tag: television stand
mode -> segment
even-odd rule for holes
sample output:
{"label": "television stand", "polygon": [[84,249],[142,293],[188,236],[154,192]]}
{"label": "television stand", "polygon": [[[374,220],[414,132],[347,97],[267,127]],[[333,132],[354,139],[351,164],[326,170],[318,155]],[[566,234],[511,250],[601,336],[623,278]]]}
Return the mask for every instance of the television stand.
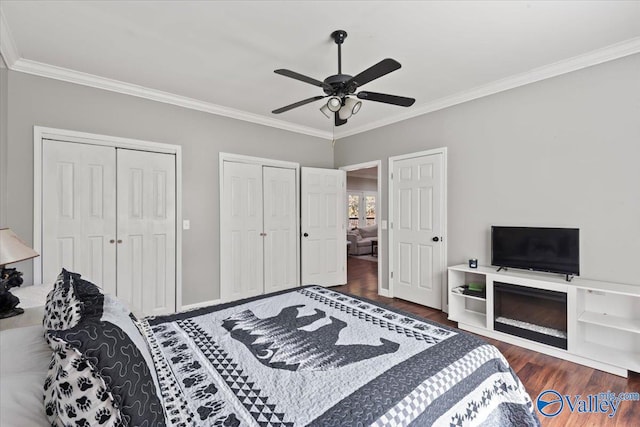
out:
{"label": "television stand", "polygon": [[[640,372],[640,286],[589,280],[578,277],[554,276],[536,272],[510,271],[496,271],[495,267],[483,266],[470,269],[466,263],[448,268],[448,319],[459,323],[458,327],[465,330],[566,360],[625,377],[629,371]],[[485,285],[486,295],[471,295],[463,293],[462,286],[470,283]],[[567,340],[558,345],[541,342],[535,337],[538,332]],[[547,319],[546,315],[535,315],[535,307],[541,307],[552,315],[557,325],[537,321],[536,317]],[[505,300],[495,288],[504,287],[517,297]],[[511,333],[513,327],[535,331],[529,337]],[[535,295],[547,294],[545,302]],[[554,301],[565,297],[565,301],[560,305]],[[559,310],[551,307],[564,307],[564,314]],[[526,313],[522,319],[517,317],[522,313]],[[500,326],[496,329],[496,319]]]}

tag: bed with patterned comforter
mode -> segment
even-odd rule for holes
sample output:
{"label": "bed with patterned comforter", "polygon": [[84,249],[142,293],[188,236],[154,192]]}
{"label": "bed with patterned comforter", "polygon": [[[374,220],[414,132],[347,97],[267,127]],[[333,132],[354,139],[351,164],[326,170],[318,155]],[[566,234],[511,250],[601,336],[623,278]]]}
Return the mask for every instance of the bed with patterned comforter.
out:
{"label": "bed with patterned comforter", "polygon": [[169,425],[252,426],[358,425],[389,426],[414,425],[461,426],[466,425],[539,426],[531,400],[520,381],[496,348],[469,334],[367,301],[322,287],[310,286],[244,300],[141,321],[143,334],[150,345]]}

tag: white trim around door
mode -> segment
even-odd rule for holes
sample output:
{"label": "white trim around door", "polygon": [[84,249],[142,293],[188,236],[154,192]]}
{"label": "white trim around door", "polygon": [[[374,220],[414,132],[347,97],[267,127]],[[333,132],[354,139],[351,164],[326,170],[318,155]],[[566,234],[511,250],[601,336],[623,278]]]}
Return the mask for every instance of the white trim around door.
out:
{"label": "white trim around door", "polygon": [[441,298],[443,311],[448,312],[447,287],[447,244],[448,240],[447,223],[447,148],[443,147],[424,151],[389,157],[388,182],[388,186],[389,244],[388,242],[389,253],[388,257],[389,261],[389,297],[394,297],[393,283],[394,261],[393,243],[394,241],[394,210],[393,177],[394,163],[398,161],[437,154],[442,154],[442,196],[440,206],[441,206],[442,236],[442,252],[440,270],[442,287]]}
{"label": "white trim around door", "polygon": [[[386,254],[383,236],[381,232],[382,230],[381,223],[382,225],[381,193],[382,184],[381,175],[382,172],[381,167],[381,160],[372,161],[356,164],[348,165],[338,168],[346,172],[375,167],[377,168],[377,186],[376,209],[376,217],[378,241],[378,268],[377,272],[378,282],[378,294],[384,296],[388,296],[388,290],[382,288],[382,261]],[[346,206],[348,200],[344,200],[343,206]]]}
{"label": "white trim around door", "polygon": [[[175,155],[176,161],[176,233],[175,237],[176,241],[176,295],[176,311],[181,311],[182,307],[182,159],[181,146],[177,145],[82,132],[38,126],[34,126],[34,191],[33,244],[34,248],[42,248],[42,183],[43,161],[43,146],[44,140],[51,140],[135,150],[171,154]],[[33,261],[33,270],[34,284],[42,284],[42,262],[40,257],[35,257]]]}

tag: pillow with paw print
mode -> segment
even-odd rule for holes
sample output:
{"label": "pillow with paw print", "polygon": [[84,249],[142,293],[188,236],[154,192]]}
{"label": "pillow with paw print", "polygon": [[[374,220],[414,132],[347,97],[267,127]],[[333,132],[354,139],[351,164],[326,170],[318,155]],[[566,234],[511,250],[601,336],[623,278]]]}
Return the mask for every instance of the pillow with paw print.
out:
{"label": "pillow with paw print", "polygon": [[57,337],[50,337],[50,344],[54,349],[44,386],[44,402],[46,415],[53,426],[92,426],[119,427],[124,426],[123,417],[112,395],[108,390],[104,379],[82,354],[67,343]]}

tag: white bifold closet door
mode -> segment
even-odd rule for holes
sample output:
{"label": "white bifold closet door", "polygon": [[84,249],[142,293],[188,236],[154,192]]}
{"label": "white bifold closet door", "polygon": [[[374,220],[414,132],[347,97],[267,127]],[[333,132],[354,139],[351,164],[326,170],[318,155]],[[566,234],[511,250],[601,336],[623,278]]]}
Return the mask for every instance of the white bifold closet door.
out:
{"label": "white bifold closet door", "polygon": [[296,187],[296,170],[267,166],[258,164],[223,161],[223,176],[221,218],[221,300],[227,301],[240,299],[297,286],[297,253],[296,206],[297,202]]}
{"label": "white bifold closet door", "polygon": [[117,296],[133,307],[140,308],[145,315],[157,315],[175,311],[175,278],[176,274],[175,219],[176,206],[175,155],[122,149],[117,149],[117,292]]}
{"label": "white bifold closet door", "polygon": [[62,268],[81,273],[83,277],[99,286],[107,293],[116,294],[116,149],[109,147],[54,141],[47,141],[43,144],[42,237],[42,250],[41,257],[43,274],[42,283],[52,285]]}
{"label": "white bifold closet door", "polygon": [[46,140],[43,145],[42,206],[42,261],[43,283],[52,283],[63,267],[76,272],[127,303],[136,314],[155,315],[175,312],[176,307],[175,291],[176,281],[176,232],[176,191],[175,155],[147,152],[95,145]]}
{"label": "white bifold closet door", "polygon": [[296,205],[297,201],[296,192],[296,175],[295,170],[289,169],[263,166],[263,197],[264,247],[264,289],[265,293],[291,288],[297,285],[297,252]]}
{"label": "white bifold closet door", "polygon": [[221,229],[222,239],[229,247],[221,247],[221,298],[225,301],[238,299],[263,294],[263,258],[264,248],[262,234],[262,173],[261,166],[250,164],[230,162],[224,162],[224,179]]}

